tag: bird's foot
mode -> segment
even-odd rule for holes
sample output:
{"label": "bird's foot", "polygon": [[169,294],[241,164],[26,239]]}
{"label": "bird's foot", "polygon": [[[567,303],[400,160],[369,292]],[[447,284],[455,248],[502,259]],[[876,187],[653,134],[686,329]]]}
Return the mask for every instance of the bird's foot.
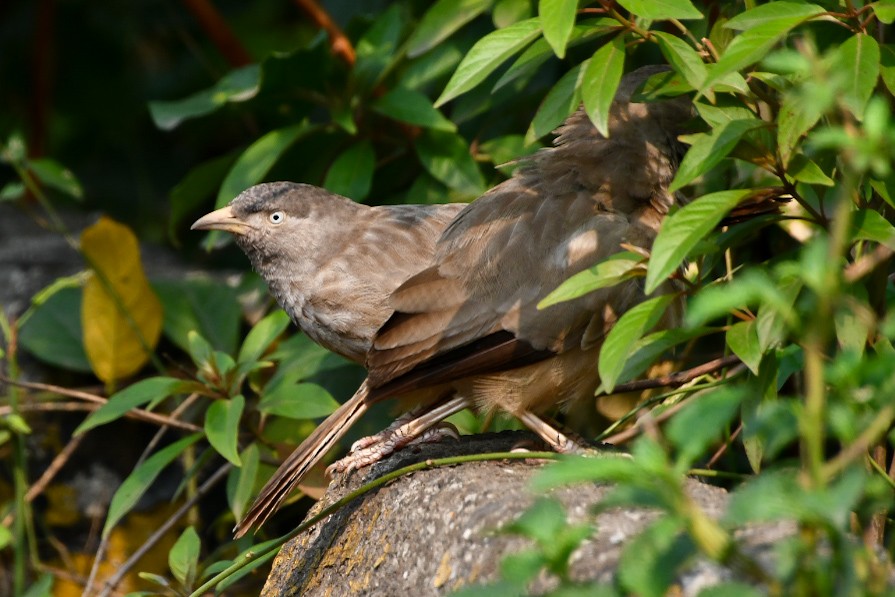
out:
{"label": "bird's foot", "polygon": [[[326,470],[326,475],[331,476],[335,473],[344,473],[359,469],[373,464],[409,445],[439,442],[446,438],[459,439],[459,433],[456,427],[451,423],[443,422],[428,428],[419,433],[414,433],[413,423],[415,418],[400,425],[392,425],[384,432],[359,440],[346,457],[331,464]],[[355,447],[359,445],[363,445],[359,450]]]}

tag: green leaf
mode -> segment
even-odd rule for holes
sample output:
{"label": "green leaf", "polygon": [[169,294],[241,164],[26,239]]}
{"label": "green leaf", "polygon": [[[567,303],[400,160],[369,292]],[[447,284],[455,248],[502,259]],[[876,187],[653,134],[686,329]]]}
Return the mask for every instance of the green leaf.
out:
{"label": "green leaf", "polygon": [[400,87],[391,90],[373,102],[371,106],[373,110],[395,120],[426,128],[450,132],[456,132],[456,125],[451,121],[442,115],[440,111],[434,108],[428,97],[417,91]]}
{"label": "green leaf", "polygon": [[339,404],[324,387],[311,383],[301,383],[294,385],[287,383],[282,383],[270,391],[266,391],[258,405],[258,410],[263,413],[277,415],[294,419],[313,419],[329,415],[338,408]]}
{"label": "green leaf", "polygon": [[269,347],[286,329],[290,322],[289,316],[281,309],[277,309],[253,326],[243,342],[238,355],[237,360],[239,364],[257,361]]}
{"label": "green leaf", "polygon": [[581,90],[581,94],[585,109],[589,117],[599,132],[605,137],[609,136],[608,122],[609,118],[609,111],[619,85],[624,70],[625,50],[623,35],[618,35],[602,46],[591,58],[585,71]]}
{"label": "green leaf", "polygon": [[485,186],[484,180],[477,164],[470,153],[469,147],[464,139],[457,134],[441,131],[427,130],[418,138],[415,147],[419,159],[423,166],[432,176],[452,189],[469,196],[479,196],[484,192]]}
{"label": "green leaf", "polygon": [[825,186],[835,186],[835,181],[831,178],[814,162],[801,153],[796,153],[790,158],[787,166],[786,175],[793,180],[809,184],[815,184]]}
{"label": "green leaf", "polygon": [[215,400],[206,411],[205,422],[205,431],[209,442],[216,451],[236,466],[241,466],[241,461],[238,452],[238,439],[239,425],[246,401],[242,395],[237,395],[228,400]]}
{"label": "green leaf", "polygon": [[445,89],[435,103],[436,108],[475,87],[507,59],[536,39],[541,32],[540,19],[532,18],[493,32],[480,39],[468,52],[449,81]]}
{"label": "green leaf", "polygon": [[663,54],[676,71],[682,74],[687,82],[695,89],[701,89],[707,75],[707,69],[700,56],[692,46],[682,39],[664,32],[657,31],[652,33],[656,38]]}
{"label": "green leaf", "polygon": [[538,14],[541,20],[544,38],[552,48],[557,57],[564,58],[567,44],[570,38],[575,21],[578,2],[574,0],[538,0]]}
{"label": "green leaf", "polygon": [[726,341],[727,345],[734,354],[754,373],[758,374],[758,367],[762,358],[762,354],[754,319],[736,323],[729,328],[726,333]]}
{"label": "green leaf", "polygon": [[885,24],[892,24],[895,19],[895,3],[891,0],[879,0],[881,1],[874,2],[869,5],[873,7],[874,12],[879,20],[881,22]]}
{"label": "green leaf", "polygon": [[201,546],[201,541],[193,526],[188,526],[183,532],[168,552],[168,559],[169,567],[175,578],[185,587],[192,587],[196,575]]}
{"label": "green leaf", "polygon": [[106,520],[102,533],[102,538],[107,539],[111,531],[124,515],[128,513],[136,504],[140,498],[156,479],[159,473],[179,456],[190,446],[203,436],[199,434],[192,434],[173,443],[160,450],[147,459],[130,474],[116,491],[110,503]]}
{"label": "green leaf", "polygon": [[703,588],[699,593],[697,597],[762,597],[766,594],[752,586],[742,582],[732,581],[727,581],[715,585]]}
{"label": "green leaf", "polygon": [[812,94],[811,101],[805,101],[804,94],[791,92],[784,95],[777,121],[778,127],[777,139],[779,152],[784,166],[788,165],[801,138],[807,132],[819,121],[830,104],[833,98],[829,90],[825,95],[817,94]]}
{"label": "green leaf", "polygon": [[684,563],[696,553],[696,549],[691,538],[684,532],[680,521],[673,517],[663,517],[653,523],[632,539],[624,546],[617,573],[620,584],[630,594],[640,597],[665,597]]}
{"label": "green leaf", "polygon": [[24,184],[16,181],[5,183],[0,191],[0,202],[7,201],[15,201],[20,199],[25,196],[26,188]]}
{"label": "green leaf", "polygon": [[162,303],[164,316],[163,329],[166,336],[179,347],[185,351],[189,351],[189,333],[193,331],[208,339],[210,346],[214,349],[229,353],[235,352],[239,338],[242,313],[236,290],[230,286],[207,278],[189,278],[185,279],[157,281],[150,284]]}
{"label": "green leaf", "polygon": [[843,88],[844,100],[858,120],[862,120],[867,103],[875,89],[880,70],[880,49],[875,39],[868,35],[860,33],[854,35],[841,44],[835,53],[835,66],[840,74],[845,75]]}
{"label": "green leaf", "polygon": [[262,181],[271,168],[285,151],[300,138],[311,130],[311,126],[306,121],[269,132],[253,143],[240,155],[222,183],[217,198],[216,207],[223,207],[244,190]]}
{"label": "green leaf", "polygon": [[685,468],[690,466],[707,449],[721,438],[730,422],[738,412],[740,404],[745,394],[745,388],[728,385],[719,388],[709,393],[690,400],[680,412],[674,415],[666,427],[667,436],[678,450],[678,461]]}
{"label": "green leaf", "polygon": [[[168,236],[175,244],[189,226],[183,221],[190,217],[194,217],[200,207],[206,205],[209,198],[214,197],[221,182],[233,164],[236,158],[235,154],[231,153],[201,163],[190,170],[184,177],[169,193],[170,217],[168,221]],[[166,318],[169,313],[165,312]]]}
{"label": "green leaf", "polygon": [[74,434],[79,435],[90,429],[117,419],[133,409],[148,403],[182,392],[190,383],[184,380],[170,377],[151,377],[137,382],[112,395],[105,404],[88,416],[76,429]]}
{"label": "green leaf", "polygon": [[32,300],[37,301],[31,309],[31,314],[21,326],[19,340],[22,346],[29,352],[41,360],[52,365],[75,371],[88,373],[92,370],[82,342],[83,335],[80,315],[81,311],[82,293],[80,288],[62,287],[43,292]]}
{"label": "green leaf", "polygon": [[591,483],[601,481],[624,483],[630,482],[643,473],[635,465],[630,456],[621,454],[605,453],[596,458],[576,455],[563,455],[556,461],[547,465],[532,478],[531,486],[534,491],[541,492],[557,487],[581,483]]}
{"label": "green leaf", "polygon": [[590,60],[587,60],[567,71],[547,94],[538,109],[525,136],[526,142],[529,144],[550,133],[564,121],[566,117],[577,109],[581,101],[580,88]]}
{"label": "green leaf", "polygon": [[599,289],[611,286],[637,275],[632,272],[645,261],[641,255],[628,251],[624,251],[613,255],[597,264],[570,277],[538,303],[537,308],[543,309],[556,304],[574,299]]}
{"label": "green leaf", "polygon": [[656,296],[647,300],[630,309],[620,317],[607,336],[600,350],[598,366],[601,382],[606,391],[611,392],[629,357],[636,342],[659,322],[668,307],[677,297],[672,294]]}
{"label": "green leaf", "polygon": [[[685,322],[687,326],[697,326],[717,317],[728,313],[733,309],[757,304],[777,312],[782,317],[775,321],[775,329],[782,330],[791,317],[792,304],[783,290],[763,271],[752,269],[736,277],[731,283],[715,285],[703,288],[690,302],[686,313]],[[760,342],[762,341],[762,319],[760,310],[756,323]],[[770,346],[762,342],[762,352],[766,351]]]}
{"label": "green leaf", "polygon": [[407,43],[407,56],[413,58],[439,46],[441,42],[463,26],[477,17],[490,7],[493,0],[438,0],[428,10],[421,20],[416,26],[413,33]]}
{"label": "green leaf", "polygon": [[364,139],[350,147],[336,158],[327,173],[323,187],[332,192],[359,201],[366,199],[370,191],[376,163],[376,158],[372,144],[369,139]]}
{"label": "green leaf", "polygon": [[253,497],[260,461],[260,455],[257,443],[253,443],[240,453],[241,466],[237,468],[232,468],[228,477],[227,495],[230,508],[236,520],[240,520],[245,512],[249,501]]}
{"label": "green leaf", "polygon": [[706,89],[728,74],[746,67],[764,58],[772,47],[792,29],[807,20],[826,12],[822,7],[812,4],[788,1],[779,1],[761,5],[736,16],[724,25],[727,28],[744,31],[733,39],[720,58],[715,68],[711,70],[704,84]]}
{"label": "green leaf", "polygon": [[655,20],[680,19],[701,19],[704,15],[688,0],[619,0],[619,4],[633,14],[644,19]]}
{"label": "green leaf", "polygon": [[560,502],[553,498],[541,497],[516,519],[506,526],[503,530],[516,533],[534,540],[542,546],[550,544],[567,524],[567,518],[565,510]]}
{"label": "green leaf", "polygon": [[680,264],[693,247],[719,223],[726,213],[752,192],[748,189],[741,189],[716,192],[706,195],[686,205],[676,212],[666,217],[654,243],[649,262],[645,286],[647,294],[653,292]]}
{"label": "green leaf", "polygon": [[356,44],[356,61],[353,72],[359,88],[364,92],[375,87],[391,63],[401,58],[400,54],[396,52],[404,25],[404,21],[399,5],[393,4],[378,16],[372,25]]}
{"label": "green leaf", "polygon": [[884,83],[890,94],[895,94],[895,47],[890,44],[884,44],[880,49],[880,75]]}
{"label": "green leaf", "polygon": [[261,71],[259,64],[253,64],[232,71],[219,80],[215,85],[181,100],[171,101],[155,101],[149,102],[150,115],[158,128],[165,130],[172,130],[185,120],[208,114],[229,102],[242,102],[252,98],[260,91]]}
{"label": "green leaf", "polygon": [[861,209],[853,213],[852,226],[852,237],[853,241],[866,240],[877,242],[895,250],[895,229],[877,210]]}
{"label": "green leaf", "polygon": [[[57,594],[54,590],[54,576],[48,572],[40,576],[40,578],[31,585],[21,597],[52,597]],[[3,526],[0,535],[4,532],[9,533],[8,527]]]}
{"label": "green leaf", "polygon": [[765,126],[765,122],[756,118],[728,121],[713,129],[708,133],[695,134],[684,137],[685,141],[691,142],[691,146],[681,163],[677,173],[670,186],[671,191],[678,190],[711,169],[729,154],[749,131]]}
{"label": "green leaf", "polygon": [[47,158],[28,160],[28,167],[31,172],[43,185],[54,188],[75,198],[79,199],[83,199],[83,190],[80,183],[71,171],[54,160]]}

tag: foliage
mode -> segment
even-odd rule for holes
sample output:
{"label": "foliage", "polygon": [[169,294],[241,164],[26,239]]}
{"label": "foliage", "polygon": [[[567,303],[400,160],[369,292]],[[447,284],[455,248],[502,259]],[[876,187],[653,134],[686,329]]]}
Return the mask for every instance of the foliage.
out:
{"label": "foliage", "polygon": [[[223,204],[256,182],[283,178],[319,184],[357,200],[382,203],[471,200],[507,175],[506,163],[527,153],[581,103],[598,129],[606,131],[609,106],[623,74],[642,64],[666,62],[673,70],[653,77],[640,93],[649,102],[686,93],[694,102],[693,132],[680,139],[689,146],[672,185],[688,202],[666,219],[650,256],[624,251],[567,281],[544,302],[548,305],[639,276],[650,293],[671,275],[687,287],[688,315],[683,329],[654,331],[671,299],[664,294],[623,315],[603,345],[598,365],[604,393],[635,378],[674,348],[680,370],[730,352],[743,362],[726,376],[701,377],[635,409],[654,406],[659,426],[632,446],[633,459],[569,459],[545,470],[536,488],[600,480],[617,484],[606,505],[655,507],[668,513],[625,550],[614,586],[581,587],[568,577],[568,557],[590,529],[569,525],[554,502],[542,501],[510,530],[533,538],[533,549],[504,561],[501,583],[468,594],[518,594],[541,569],[560,579],[558,593],[663,595],[697,556],[732,565],[741,579],[774,594],[881,594],[890,575],[881,558],[892,507],[892,422],[895,417],[893,250],[895,46],[886,42],[895,9],[891,2],[693,2],[689,0],[503,1],[441,0],[427,7],[407,1],[339,15],[344,28],[263,49],[253,64],[236,64],[204,89],[192,87],[176,100],[153,98],[148,113],[165,135],[195,136],[206,144],[170,195],[169,229],[184,229],[193,215]],[[344,365],[301,336],[288,336],[288,320],[280,311],[257,317],[242,344],[238,339],[244,313],[238,299],[258,290],[254,282],[230,289],[206,280],[145,280],[134,249],[112,255],[88,235],[78,247],[95,277],[62,279],[34,298],[32,308],[13,320],[2,319],[8,377],[16,378],[16,344],[59,368],[94,372],[109,388],[110,399],[81,423],[77,434],[95,433],[122,416],[189,424],[182,435],[138,464],[111,501],[103,536],[130,511],[166,466],[178,459],[189,478],[180,490],[194,504],[205,495],[195,486],[214,461],[227,470],[227,511],[216,514],[218,523],[238,518],[280,450],[286,426],[293,444],[334,407],[332,369]],[[53,159],[29,157],[20,135],[10,135],[1,156],[17,175],[0,193],[0,201],[37,200],[52,220],[62,192],[83,199],[85,186]],[[221,540],[188,526],[169,553],[170,576],[151,575],[161,593],[183,594],[228,565],[250,544]],[[738,550],[734,532],[748,523],[794,519],[801,533],[779,546],[786,566],[763,571]],[[682,487],[686,473],[700,465],[737,477],[728,514],[716,522],[689,501]],[[138,365],[102,368],[91,330],[112,321],[156,370],[154,377],[128,379]],[[31,431],[20,414],[21,392],[9,386],[10,413],[0,438],[13,446],[17,512],[25,512],[24,441]],[[782,213],[719,229],[722,220],[754,197],[786,199]],[[158,327],[163,341],[193,361],[187,376],[157,358]],[[25,544],[27,531],[20,516],[2,543]],[[130,288],[116,284],[116,268],[139,273]],[[26,552],[15,551],[17,582],[24,583]],[[97,228],[127,238],[127,231],[104,219]],[[211,233],[205,247],[221,247],[228,239]],[[752,589],[731,582],[728,594],[751,594]],[[92,307],[99,291],[106,308]]]}

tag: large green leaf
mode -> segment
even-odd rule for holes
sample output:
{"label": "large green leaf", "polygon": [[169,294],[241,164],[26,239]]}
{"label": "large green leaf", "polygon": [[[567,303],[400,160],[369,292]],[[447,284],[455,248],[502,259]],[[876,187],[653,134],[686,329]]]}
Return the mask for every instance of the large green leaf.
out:
{"label": "large green leaf", "polygon": [[192,434],[173,443],[160,450],[147,459],[130,474],[116,491],[111,500],[102,533],[103,539],[108,538],[110,532],[122,517],[128,513],[136,504],[140,498],[153,483],[161,471],[177,458],[190,446],[201,438],[202,434]]}
{"label": "large green leaf", "polygon": [[683,409],[673,417],[666,428],[668,438],[678,450],[678,462],[688,468],[714,442],[718,441],[737,412],[745,393],[745,388],[734,386],[724,386],[689,402]]}
{"label": "large green leaf", "polygon": [[540,35],[541,27],[539,18],[532,18],[493,32],[480,39],[470,50],[457,68],[441,95],[435,103],[436,108],[476,86],[512,55],[520,51]]}
{"label": "large green leaf", "polygon": [[601,347],[598,366],[602,386],[610,393],[615,386],[616,381],[623,370],[626,362],[631,354],[636,343],[647,332],[657,324],[670,304],[676,299],[676,295],[669,294],[657,296],[635,306],[623,314],[612,328]]}
{"label": "large green leaf", "polygon": [[548,42],[557,57],[564,58],[567,44],[570,38],[575,21],[578,4],[577,0],[538,0],[538,13],[542,23],[544,39]]}
{"label": "large green leaf", "polygon": [[151,284],[162,304],[164,317],[163,327],[164,335],[185,351],[189,350],[189,332],[196,331],[206,338],[214,349],[229,353],[235,352],[239,338],[242,313],[236,289],[208,278],[189,278],[156,281]]}
{"label": "large green leaf", "polygon": [[376,163],[376,157],[372,144],[369,139],[363,139],[349,147],[336,158],[327,173],[323,186],[331,192],[359,201],[366,199],[370,191]]}
{"label": "large green leaf", "polygon": [[414,90],[399,87],[389,91],[371,104],[373,110],[395,120],[422,127],[451,132],[456,132],[456,125],[435,108],[426,95]]}
{"label": "large green leaf", "polygon": [[564,75],[560,79],[547,94],[538,109],[525,136],[526,143],[530,144],[551,132],[564,121],[567,116],[576,110],[581,100],[580,89],[585,72],[591,60],[587,60],[572,68]]}
{"label": "large green leaf", "polygon": [[689,252],[703,237],[717,225],[730,209],[752,192],[748,189],[715,192],[699,198],[666,217],[653,246],[646,279],[646,292],[651,293],[678,267]]}
{"label": "large green leaf", "polygon": [[874,38],[866,34],[858,33],[846,40],[836,51],[834,64],[839,72],[844,75],[844,83],[842,89],[845,101],[853,113],[859,120],[863,119],[864,110],[876,86],[880,70],[880,47]]}
{"label": "large green leaf", "polygon": [[33,299],[34,304],[31,308],[30,315],[20,329],[19,341],[26,350],[41,360],[52,365],[75,371],[88,373],[92,370],[82,340],[81,312],[82,292],[80,288],[57,286],[44,290]]}
{"label": "large green leaf", "polygon": [[435,178],[449,187],[465,195],[472,196],[480,196],[484,190],[485,183],[478,166],[470,153],[469,147],[464,139],[459,135],[445,131],[427,130],[418,138],[415,148],[420,161],[425,169]]}
{"label": "large green leaf", "polygon": [[682,19],[701,19],[703,15],[689,0],[619,0],[619,3],[633,14],[641,18],[653,20]]}
{"label": "large green leaf", "polygon": [[258,406],[259,411],[294,419],[313,419],[328,415],[334,411],[339,405],[327,390],[321,386],[311,383],[302,383],[294,385],[286,383],[280,383],[275,389],[264,394]]}
{"label": "large green leaf", "polygon": [[817,5],[799,2],[779,1],[761,5],[738,15],[726,23],[724,27],[741,31],[728,46],[720,58],[715,68],[711,70],[704,84],[706,88],[718,81],[731,72],[742,69],[764,58],[770,49],[792,29],[807,20],[824,13],[825,9]]}
{"label": "large green leaf", "polygon": [[760,127],[766,126],[765,122],[756,118],[742,120],[737,120],[726,122],[706,133],[702,133],[686,136],[685,140],[691,142],[691,146],[684,157],[676,174],[670,186],[671,191],[678,190],[709,170],[726,157],[736,146],[745,134]]}
{"label": "large green leaf", "polygon": [[237,360],[240,364],[257,361],[269,347],[285,330],[288,326],[290,321],[289,316],[281,309],[277,309],[255,324],[246,337],[240,348]]}
{"label": "large green leaf", "polygon": [[613,255],[591,267],[572,276],[541,300],[537,307],[542,309],[558,303],[574,299],[599,289],[614,285],[625,279],[632,277],[632,271],[644,262],[644,258],[640,255],[629,251],[625,251]]}
{"label": "large green leaf", "polygon": [[681,38],[664,32],[657,31],[653,33],[657,40],[664,56],[677,72],[681,73],[689,84],[695,89],[701,89],[708,72],[704,63],[694,48]]}
{"label": "large green leaf", "polygon": [[581,94],[585,109],[592,122],[600,133],[605,136],[609,136],[608,122],[609,118],[609,111],[621,80],[624,68],[625,53],[624,36],[618,35],[610,41],[602,46],[591,58],[585,71],[581,89]]}
{"label": "large green leaf", "polygon": [[467,23],[476,18],[491,6],[494,0],[438,0],[429,9],[415,28],[413,33],[407,43],[407,55],[413,58],[439,46],[441,42]]}
{"label": "large green leaf", "polygon": [[399,5],[393,4],[378,16],[372,25],[356,44],[356,61],[353,72],[355,80],[362,91],[366,91],[373,88],[388,69],[391,63],[401,58],[396,52],[404,26],[404,19]]}

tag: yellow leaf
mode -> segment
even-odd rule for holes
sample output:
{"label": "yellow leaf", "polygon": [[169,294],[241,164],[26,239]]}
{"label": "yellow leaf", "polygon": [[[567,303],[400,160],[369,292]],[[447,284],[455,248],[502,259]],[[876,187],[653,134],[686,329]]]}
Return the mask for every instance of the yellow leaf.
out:
{"label": "yellow leaf", "polygon": [[81,250],[93,271],[84,288],[81,315],[85,350],[94,372],[104,382],[109,383],[135,373],[148,361],[161,333],[163,317],[161,304],[149,285],[141,264],[139,249],[136,238],[129,228],[103,216],[98,222],[84,231],[81,236]]}

